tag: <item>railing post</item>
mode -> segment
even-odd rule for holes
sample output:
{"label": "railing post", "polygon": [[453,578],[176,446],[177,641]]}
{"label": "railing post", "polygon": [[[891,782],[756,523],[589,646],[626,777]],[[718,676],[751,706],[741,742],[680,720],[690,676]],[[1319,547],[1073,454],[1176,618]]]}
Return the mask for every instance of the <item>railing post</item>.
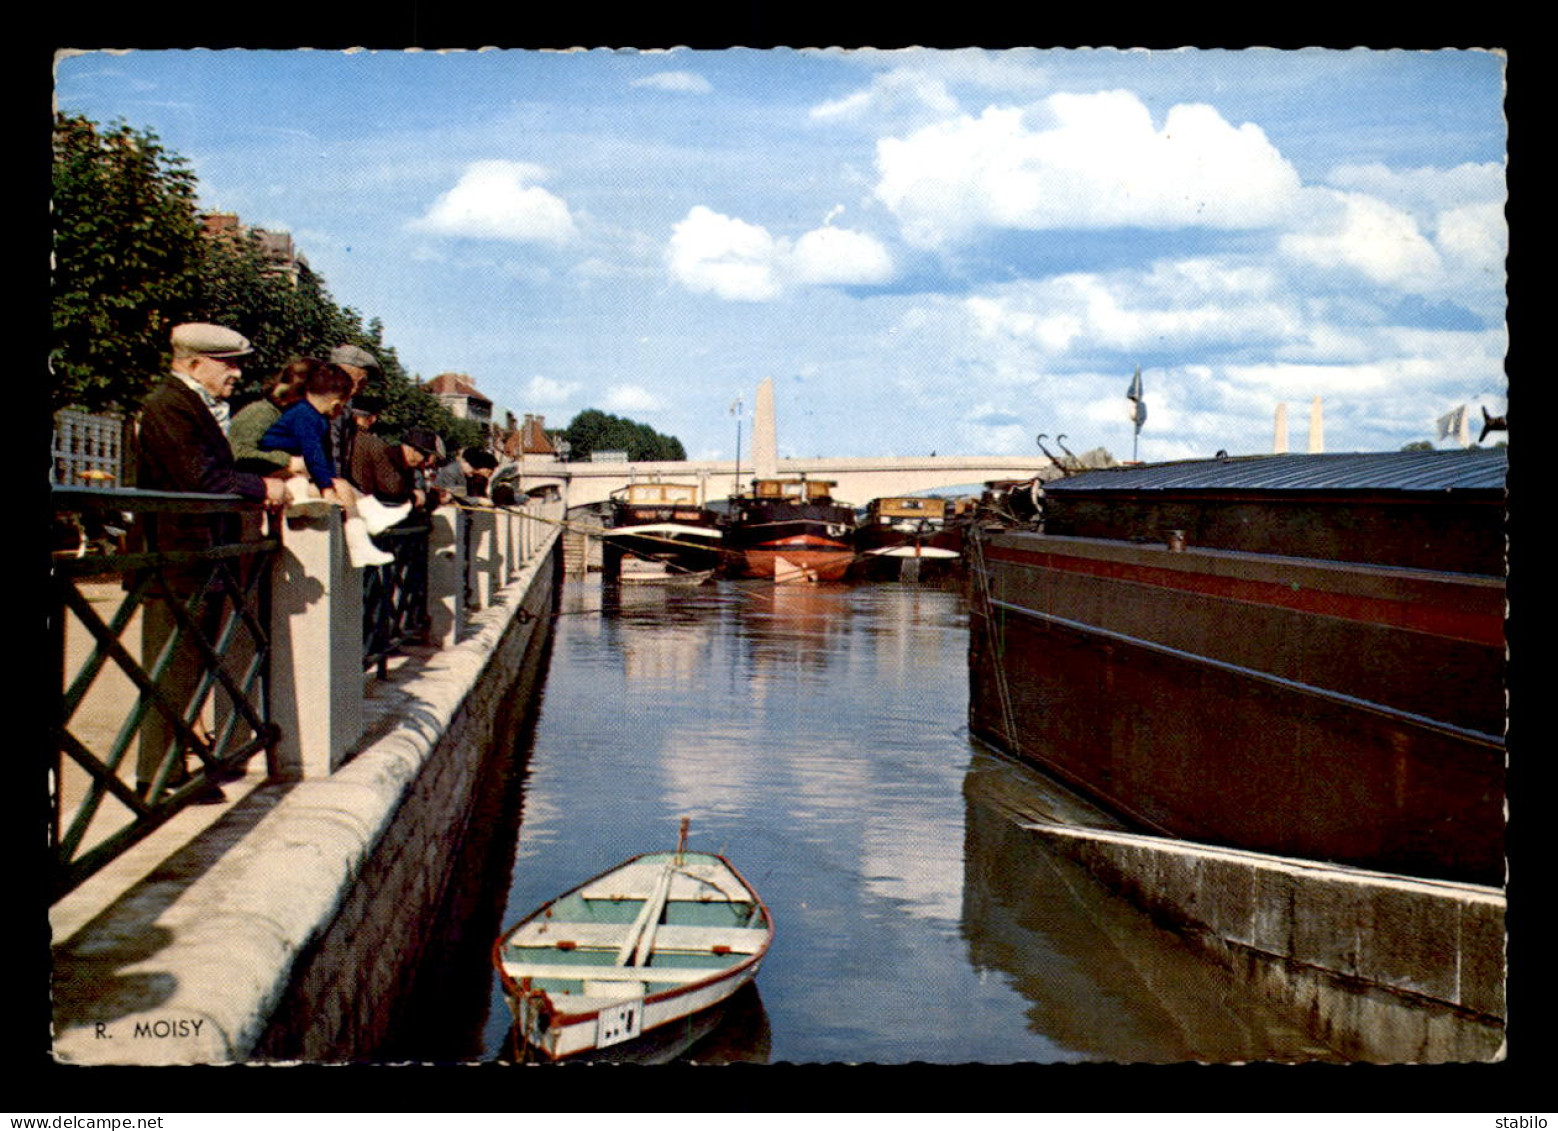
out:
{"label": "railing post", "polygon": [[499,515],[505,564],[503,581],[505,585],[517,576],[523,565],[523,558],[519,535],[521,519],[510,510],[505,509]]}
{"label": "railing post", "polygon": [[427,603],[432,640],[441,647],[450,647],[458,641],[466,626],[465,589],[465,525],[468,515],[456,507],[446,506],[432,512],[428,551],[428,586]]}
{"label": "railing post", "polygon": [[350,564],[346,553],[342,510],[334,507],[323,517],[290,517],[284,520],[283,538],[272,587],[271,716],[282,731],[272,772],[283,780],[327,776],[343,762],[348,749],[362,735],[364,678],[361,647],[363,606],[361,571]]}
{"label": "railing post", "polygon": [[495,515],[489,511],[466,512],[472,527],[471,548],[472,560],[469,564],[472,574],[472,590],[477,608],[490,608],[499,583],[498,576],[501,569],[501,559],[498,548]]}

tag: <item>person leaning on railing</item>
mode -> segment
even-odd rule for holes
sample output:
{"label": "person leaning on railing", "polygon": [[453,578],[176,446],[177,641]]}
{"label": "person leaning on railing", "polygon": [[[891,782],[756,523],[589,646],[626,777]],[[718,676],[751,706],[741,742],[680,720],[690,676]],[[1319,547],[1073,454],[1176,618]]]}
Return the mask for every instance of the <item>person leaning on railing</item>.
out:
{"label": "person leaning on railing", "polygon": [[286,476],[304,471],[302,459],[278,450],[265,450],[260,447],[260,440],[286,409],[301,400],[308,377],[326,363],[317,358],[300,356],[264,379],[262,396],[233,415],[228,431],[228,437],[238,468],[259,474]]}
{"label": "person leaning on railing", "polygon": [[[227,402],[242,371],[237,360],[252,353],[251,343],[236,331],[210,323],[176,325],[171,334],[172,360],[169,374],[142,403],[137,442],[137,487],[148,491],[234,495],[279,509],[286,501],[283,482],[238,469],[226,432],[229,419]],[[239,540],[242,531],[237,514],[198,515],[152,514],[145,528],[149,549],[159,552],[204,551]],[[152,709],[143,722],[137,772],[139,792],[145,795],[166,751],[178,736],[159,710]],[[188,703],[201,671],[200,651],[184,636],[182,641],[166,671],[161,685],[180,703]],[[159,655],[176,623],[166,604],[153,595],[143,615],[143,657]],[[163,567],[161,577],[171,598],[185,603],[204,586],[210,567],[200,564]],[[221,601],[205,601],[194,609],[198,624],[213,637],[221,611]],[[188,773],[181,759],[168,779],[173,784]],[[220,791],[212,790],[198,799],[221,801]]]}
{"label": "person leaning on railing", "polygon": [[438,470],[432,477],[433,486],[443,489],[452,495],[478,499],[487,497],[489,483],[498,466],[496,456],[489,450],[475,446],[466,448]]}
{"label": "person leaning on railing", "polygon": [[[353,379],[348,404],[355,405],[359,397],[364,395],[369,380],[376,374],[382,375],[382,368],[376,356],[359,346],[341,343],[330,351],[328,362],[343,369]],[[347,411],[332,419],[330,430],[330,456],[338,467],[348,471],[348,478],[359,428],[355,413]]]}
{"label": "person leaning on railing", "polygon": [[342,367],[328,362],[310,374],[304,386],[302,399],[286,409],[260,440],[261,450],[276,449],[303,458],[306,474],[288,480],[288,493],[298,504],[311,499],[340,506],[344,512],[344,531],[348,557],[354,566],[387,565],[393,555],[371,544],[370,535],[404,516],[363,514],[358,508],[358,492],[332,457],[330,439],[331,422],[345,414],[355,381]]}
{"label": "person leaning on railing", "polygon": [[416,472],[437,460],[438,438],[431,430],[419,426],[407,429],[398,442],[388,441],[374,432],[358,431],[348,475],[362,496],[370,496],[386,506],[398,506],[410,502],[415,510],[429,509],[437,504],[439,498],[417,486]]}
{"label": "person leaning on railing", "polygon": [[[227,434],[230,413],[227,404],[242,371],[236,360],[253,352],[249,341],[235,331],[209,324],[184,324],[174,328],[171,338],[173,354],[170,373],[144,401],[140,418],[137,486],[147,490],[231,494],[280,506],[286,498],[282,484],[238,468]],[[194,544],[191,548],[208,548],[212,543],[210,521],[169,516]]]}

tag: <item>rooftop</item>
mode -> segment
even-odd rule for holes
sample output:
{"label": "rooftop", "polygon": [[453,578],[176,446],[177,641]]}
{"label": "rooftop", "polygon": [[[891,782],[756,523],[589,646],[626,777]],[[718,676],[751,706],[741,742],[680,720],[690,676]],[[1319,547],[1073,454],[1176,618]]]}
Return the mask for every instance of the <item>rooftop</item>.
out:
{"label": "rooftop", "polygon": [[1504,489],[1508,463],[1506,448],[1464,450],[1265,455],[1218,458],[1093,470],[1046,483],[1045,493],[1069,491],[1387,491],[1417,492]]}
{"label": "rooftop", "polygon": [[427,382],[424,388],[435,394],[467,396],[472,399],[489,404],[490,400],[476,388],[475,382],[468,375],[459,373],[444,373],[436,376]]}

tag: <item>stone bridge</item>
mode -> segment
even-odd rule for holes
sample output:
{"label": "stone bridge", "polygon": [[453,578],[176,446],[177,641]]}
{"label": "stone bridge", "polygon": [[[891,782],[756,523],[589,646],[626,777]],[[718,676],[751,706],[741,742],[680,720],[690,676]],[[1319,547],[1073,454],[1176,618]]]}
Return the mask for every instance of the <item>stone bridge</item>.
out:
{"label": "stone bridge", "polygon": [[[1053,474],[1054,465],[1040,454],[1022,456],[844,457],[776,460],[776,475],[836,481],[835,498],[862,507],[874,498],[956,487],[969,487],[972,494],[986,481],[1025,478],[1040,474]],[[527,461],[523,469],[523,489],[530,492],[547,485],[558,487],[569,509],[601,502],[617,489],[635,481],[697,481],[703,485],[705,499],[720,500],[733,493],[739,480],[736,461],[542,463]],[[740,481],[749,483],[755,474],[752,463],[743,463],[739,470]],[[1081,455],[1081,462],[1096,466],[1100,452]]]}

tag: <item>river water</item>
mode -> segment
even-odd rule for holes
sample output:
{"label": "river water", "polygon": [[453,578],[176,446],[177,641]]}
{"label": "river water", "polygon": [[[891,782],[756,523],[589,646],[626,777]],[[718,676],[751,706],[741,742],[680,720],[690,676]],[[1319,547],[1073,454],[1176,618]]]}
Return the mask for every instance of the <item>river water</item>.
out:
{"label": "river water", "polygon": [[682,1057],[689,1060],[824,1063],[1213,1062],[1331,1058],[1293,1019],[1262,1003],[1224,972],[1022,829],[1022,820],[1069,804],[1040,774],[983,748],[967,732],[967,604],[957,590],[907,584],[786,586],[726,581],[695,588],[629,586],[614,600],[594,578],[567,583],[533,722],[522,731],[506,776],[494,775],[486,862],[469,870],[483,910],[439,929],[453,939],[438,983],[419,987],[428,1004],[396,1052],[411,1059],[499,1060],[509,1056],[509,1014],[488,962],[494,934],[561,892],[635,854],[674,847],[680,817],[691,818],[691,848],[724,852],[769,904],[778,930],[754,987],[734,998],[717,1028]]}

